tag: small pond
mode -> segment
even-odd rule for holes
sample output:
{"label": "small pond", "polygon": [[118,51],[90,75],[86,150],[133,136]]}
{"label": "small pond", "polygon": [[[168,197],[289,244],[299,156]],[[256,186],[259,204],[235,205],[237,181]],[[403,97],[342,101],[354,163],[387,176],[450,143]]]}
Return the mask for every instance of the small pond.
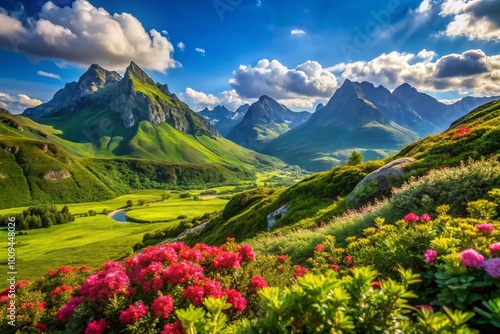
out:
{"label": "small pond", "polygon": [[119,211],[115,211],[109,215],[109,217],[117,222],[123,223],[127,223],[128,222],[126,218],[126,211],[124,210],[117,210]]}

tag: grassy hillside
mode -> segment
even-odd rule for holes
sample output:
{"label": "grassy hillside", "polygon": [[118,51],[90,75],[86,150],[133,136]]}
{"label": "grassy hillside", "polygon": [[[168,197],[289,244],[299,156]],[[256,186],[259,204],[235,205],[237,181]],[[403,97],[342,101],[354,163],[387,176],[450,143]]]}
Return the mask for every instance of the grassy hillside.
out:
{"label": "grassy hillside", "polygon": [[[176,130],[166,123],[155,125],[144,121],[134,128],[124,129],[116,115],[105,109],[99,110],[88,108],[74,115],[65,115],[43,120],[46,124],[37,123],[25,117],[14,115],[0,115],[0,145],[4,148],[0,153],[2,160],[0,167],[0,184],[4,189],[15,190],[13,195],[0,199],[0,208],[33,204],[83,202],[107,199],[134,189],[161,189],[178,187],[199,188],[239,183],[243,181],[255,181],[257,171],[272,170],[284,166],[279,160],[250,151],[223,138],[190,135]],[[47,173],[59,173],[55,180],[44,179]],[[108,135],[103,135],[104,129]],[[112,120],[107,117],[117,118]]]}
{"label": "grassy hillside", "polygon": [[0,187],[10,195],[0,197],[0,208],[33,204],[75,202],[104,200],[116,196],[116,193],[86,168],[77,160],[56,145],[40,141],[22,138],[14,139],[0,139]]}
{"label": "grassy hillside", "polygon": [[[346,162],[351,153],[355,150],[363,154],[367,160],[383,159],[398,152],[398,148],[403,146],[418,138],[414,134],[405,129],[397,130],[377,123],[371,122],[351,133],[341,128],[333,130],[329,128],[317,128],[312,132],[307,132],[304,124],[268,143],[261,152],[275,156],[290,164],[298,165],[310,171],[323,171]],[[303,140],[305,136],[307,140]]]}
{"label": "grassy hillside", "polygon": [[[195,242],[222,243],[227,235],[232,236],[241,241],[253,237],[259,232],[267,229],[267,215],[287,204],[290,211],[278,217],[273,228],[274,233],[285,232],[297,228],[319,226],[333,216],[341,215],[349,209],[358,207],[364,203],[348,204],[344,199],[364,176],[394,159],[402,157],[412,157],[417,160],[405,168],[405,174],[399,181],[395,180],[390,186],[399,187],[404,180],[408,180],[412,177],[421,177],[444,167],[460,166],[470,160],[480,160],[483,156],[497,155],[500,144],[500,100],[483,105],[455,122],[450,129],[440,134],[428,137],[409,145],[397,154],[384,160],[373,161],[355,166],[344,165],[336,167],[329,171],[315,174],[288,188],[279,190],[258,189],[234,197],[228,204],[220,216],[209,223],[199,235],[192,235],[189,240]],[[402,214],[398,208],[415,209],[432,208],[439,204],[454,203],[454,214],[465,214],[464,202],[476,199],[480,194],[484,196],[489,182],[493,186],[493,180],[479,173],[464,185],[459,192],[440,198],[446,187],[441,184],[433,183],[419,192],[418,198],[410,205],[411,200],[407,199],[407,203],[392,207],[392,211]],[[377,188],[362,195],[367,200],[372,200],[376,197],[391,196],[389,192],[380,193]]]}

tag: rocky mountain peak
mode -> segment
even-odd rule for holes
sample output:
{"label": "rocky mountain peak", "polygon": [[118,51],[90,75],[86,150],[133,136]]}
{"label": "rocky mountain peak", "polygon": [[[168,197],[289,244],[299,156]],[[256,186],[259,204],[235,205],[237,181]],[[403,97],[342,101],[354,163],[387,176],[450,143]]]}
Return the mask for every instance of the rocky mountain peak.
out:
{"label": "rocky mountain peak", "polygon": [[133,76],[134,77],[142,82],[147,83],[154,85],[154,81],[134,62],[132,61],[128,67],[127,68],[125,73],[125,77],[129,77]]}

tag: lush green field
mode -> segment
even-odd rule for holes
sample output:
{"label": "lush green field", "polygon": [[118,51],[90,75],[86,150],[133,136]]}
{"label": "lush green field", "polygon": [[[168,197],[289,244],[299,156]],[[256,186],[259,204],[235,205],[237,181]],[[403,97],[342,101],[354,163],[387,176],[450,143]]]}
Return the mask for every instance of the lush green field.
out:
{"label": "lush green field", "polygon": [[178,216],[183,215],[192,218],[211,212],[222,210],[228,201],[227,199],[211,198],[204,198],[202,197],[196,201],[192,198],[180,199],[169,199],[165,201],[133,208],[127,212],[127,217],[137,220],[144,220],[153,222],[160,221],[167,221],[176,220]]}

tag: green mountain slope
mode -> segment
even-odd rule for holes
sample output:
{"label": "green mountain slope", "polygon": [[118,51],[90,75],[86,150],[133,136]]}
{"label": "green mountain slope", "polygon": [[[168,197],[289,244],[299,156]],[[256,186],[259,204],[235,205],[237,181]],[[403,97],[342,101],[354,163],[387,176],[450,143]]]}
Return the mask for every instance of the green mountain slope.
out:
{"label": "green mountain slope", "polygon": [[[483,157],[493,155],[498,156],[500,144],[500,101],[494,101],[481,106],[453,123],[450,129],[439,134],[427,137],[405,147],[397,154],[384,160],[372,161],[354,166],[344,165],[338,166],[327,172],[317,173],[286,189],[276,190],[260,189],[241,194],[230,201],[220,216],[213,220],[198,234],[191,235],[188,241],[199,242],[222,243],[227,235],[234,237],[239,241],[250,238],[268,229],[269,215],[276,212],[275,220],[272,230],[276,233],[292,230],[303,227],[320,226],[322,222],[330,220],[332,216],[343,214],[353,205],[343,200],[366,175],[387,163],[401,157],[414,157],[416,161],[405,167],[405,173],[399,181],[395,180],[392,186],[397,186],[412,177],[419,177],[427,174],[430,170],[445,167],[459,166],[469,159],[479,160]],[[390,192],[381,193],[376,190],[366,195],[367,200],[379,196],[391,196]],[[474,193],[483,195],[484,189],[471,189]],[[438,200],[430,198],[430,202]]]}

